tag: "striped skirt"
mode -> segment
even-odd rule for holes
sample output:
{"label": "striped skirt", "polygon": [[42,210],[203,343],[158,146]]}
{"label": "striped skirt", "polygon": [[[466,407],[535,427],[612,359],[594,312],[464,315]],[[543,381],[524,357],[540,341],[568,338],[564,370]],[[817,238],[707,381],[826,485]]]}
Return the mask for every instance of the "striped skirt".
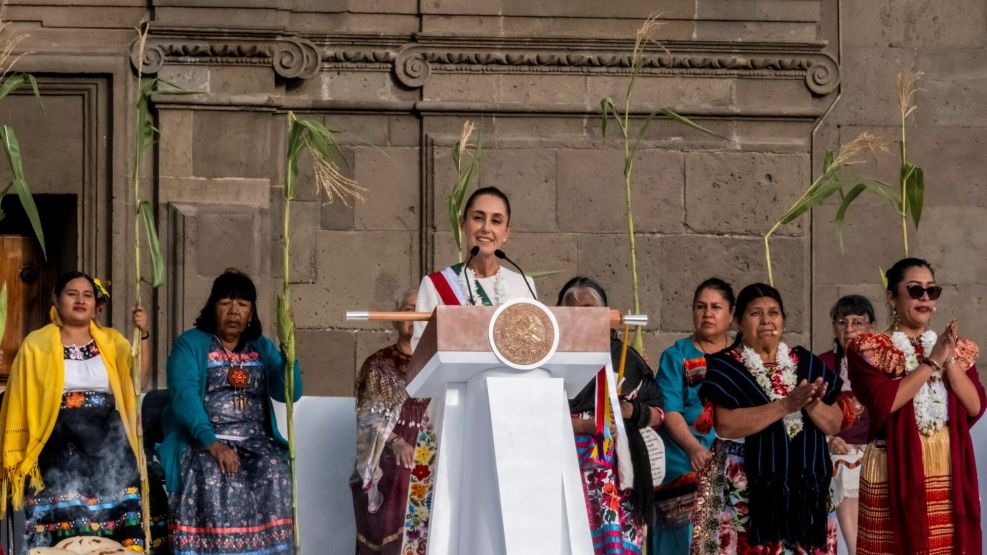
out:
{"label": "striped skirt", "polygon": [[[860,482],[859,519],[857,553],[861,555],[895,554],[888,486],[887,457],[886,450],[875,441],[868,445],[864,455]],[[930,531],[929,546],[929,555],[947,555],[952,553],[953,526],[951,510],[950,481],[951,477],[950,449],[948,428],[944,427],[930,436],[920,435],[926,477],[925,490]]]}

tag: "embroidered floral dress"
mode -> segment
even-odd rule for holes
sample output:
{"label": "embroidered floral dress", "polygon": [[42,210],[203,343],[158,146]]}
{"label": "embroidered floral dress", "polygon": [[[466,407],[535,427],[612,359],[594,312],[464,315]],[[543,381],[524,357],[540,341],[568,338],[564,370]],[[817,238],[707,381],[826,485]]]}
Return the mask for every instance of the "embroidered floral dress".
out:
{"label": "embroidered floral dress", "polygon": [[[65,388],[55,426],[38,460],[45,489],[25,501],[26,536],[24,545],[28,548],[51,546],[73,536],[104,536],[137,551],[143,551],[145,543],[142,524],[138,473],[135,458],[128,442],[109,384],[106,368],[95,342],[91,341],[83,346],[64,346]],[[152,552],[164,542],[165,520],[160,516],[152,519]],[[153,506],[151,515],[164,515],[164,507]]]}
{"label": "embroidered floral dress", "polygon": [[270,420],[267,410],[266,371],[261,357],[250,345],[237,352],[227,352],[216,338],[208,355],[205,409],[217,438],[236,450],[241,467],[232,477],[222,473],[216,460],[206,448],[196,442],[190,443],[181,460],[182,488],[171,500],[171,542],[174,555],[213,554],[269,554],[294,552],[289,464],[285,451],[276,444],[268,428]]}
{"label": "embroidered floral dress", "polygon": [[[602,436],[593,434],[576,434],[575,438],[577,455],[582,476],[594,553],[598,555],[629,555],[641,553],[644,539],[646,518],[635,506],[631,489],[620,490],[615,445],[614,441],[604,442]],[[635,405],[636,420],[624,419],[629,434],[649,425],[655,412],[661,415],[662,400],[649,365],[632,349],[628,349],[624,378],[621,390],[625,395],[634,392],[635,398],[628,400]],[[590,382],[569,404],[572,419],[596,419],[598,388],[605,387],[601,372],[596,380]],[[611,338],[611,351],[613,360],[619,360],[622,349],[621,341]],[[648,461],[646,448],[637,455]],[[651,482],[649,466],[647,480]],[[655,419],[660,425],[661,418]]]}

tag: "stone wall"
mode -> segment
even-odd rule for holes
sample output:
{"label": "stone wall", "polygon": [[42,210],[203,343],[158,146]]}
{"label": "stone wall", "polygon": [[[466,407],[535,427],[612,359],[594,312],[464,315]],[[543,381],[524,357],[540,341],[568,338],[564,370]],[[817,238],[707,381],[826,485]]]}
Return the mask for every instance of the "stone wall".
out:
{"label": "stone wall", "polygon": [[[662,108],[674,108],[725,137],[711,137],[660,116],[646,129],[634,167],[633,187],[642,309],[653,317],[646,342],[650,358],[691,328],[689,305],[694,284],[715,273],[739,285],[766,277],[761,236],[817,173],[823,151],[867,128],[894,135],[893,78],[901,60],[928,71],[911,149],[928,176],[927,212],[912,249],[938,263],[948,287],[941,315],[957,309],[962,329],[983,340],[977,246],[984,241],[965,221],[984,213],[983,187],[977,180],[978,74],[983,8],[967,2],[969,10],[918,2],[840,3],[835,0],[683,0],[622,2],[602,14],[599,2],[434,0],[429,2],[154,0],[151,10],[120,0],[82,8],[67,2],[18,0],[8,15],[32,34],[23,68],[73,83],[103,78],[105,113],[92,121],[107,128],[100,173],[89,173],[103,206],[81,224],[93,226],[100,248],[80,256],[84,266],[129,284],[134,272],[126,256],[133,226],[125,171],[129,162],[132,26],[149,13],[152,27],[143,69],[200,94],[155,98],[160,136],[153,164],[152,192],[170,264],[167,286],[154,295],[158,362],[163,363],[171,339],[194,320],[213,276],[229,265],[249,271],[262,287],[262,317],[273,334],[272,297],[282,278],[280,251],[284,145],[288,111],[323,121],[338,133],[350,174],[368,188],[367,201],[351,207],[325,202],[304,162],[298,200],[293,203],[291,276],[301,358],[309,394],[349,395],[355,369],[365,356],[394,338],[385,325],[345,322],[346,309],[391,308],[392,294],[456,258],[444,202],[454,179],[450,151],[466,118],[479,124],[483,151],[479,184],[504,187],[514,204],[513,230],[506,250],[528,270],[560,272],[537,281],[541,300],[553,303],[560,284],[577,272],[597,277],[607,286],[614,307],[631,308],[623,179],[623,146],[614,133],[601,135],[599,100],[611,95],[622,108],[635,29],[657,7],[663,19],[631,99],[634,127]],[[877,296],[877,269],[897,258],[898,230],[886,207],[860,205],[851,212],[846,258],[836,250],[829,207],[779,231],[772,243],[775,278],[788,303],[790,340],[825,348],[830,332],[825,314],[837,294],[853,290]],[[124,320],[125,302],[113,307],[114,322]],[[45,141],[28,133],[21,141]],[[895,170],[890,158],[881,171]]]}

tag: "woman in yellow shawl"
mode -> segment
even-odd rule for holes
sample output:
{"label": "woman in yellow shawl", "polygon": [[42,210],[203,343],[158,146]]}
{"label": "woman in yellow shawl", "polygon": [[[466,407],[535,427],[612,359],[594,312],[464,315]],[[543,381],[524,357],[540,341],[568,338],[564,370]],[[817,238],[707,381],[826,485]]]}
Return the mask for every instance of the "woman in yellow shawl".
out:
{"label": "woman in yellow shawl", "polygon": [[[56,281],[53,297],[52,323],[27,335],[15,357],[0,412],[3,429],[2,442],[3,473],[0,485],[5,513],[8,495],[15,509],[24,509],[26,520],[25,548],[51,546],[72,536],[95,535],[109,537],[136,551],[144,551],[136,458],[136,402],[131,374],[132,362],[130,343],[117,331],[99,326],[94,320],[97,308],[109,297],[91,276],[81,272],[68,272]],[[144,350],[148,347],[147,314],[138,306],[133,313],[133,324],[141,330]],[[143,386],[150,372],[150,357],[145,355],[141,374]],[[31,494],[25,495],[25,486],[31,487]]]}

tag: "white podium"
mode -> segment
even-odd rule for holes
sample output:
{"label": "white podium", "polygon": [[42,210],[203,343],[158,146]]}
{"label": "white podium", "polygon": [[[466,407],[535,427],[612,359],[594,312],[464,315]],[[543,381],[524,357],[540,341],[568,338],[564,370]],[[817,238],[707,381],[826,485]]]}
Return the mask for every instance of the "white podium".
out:
{"label": "white podium", "polygon": [[[540,308],[553,316],[554,345],[546,350],[551,337],[546,337],[546,318],[534,313],[530,300],[527,307],[508,319],[510,303],[499,308],[485,307],[440,306],[435,310],[410,363],[408,391],[411,396],[432,399],[433,422],[438,444],[427,553],[447,555],[593,554],[592,543],[567,401],[578,393],[610,359],[609,335],[611,310],[603,308]],[[544,354],[535,363],[521,364],[516,359]]]}

